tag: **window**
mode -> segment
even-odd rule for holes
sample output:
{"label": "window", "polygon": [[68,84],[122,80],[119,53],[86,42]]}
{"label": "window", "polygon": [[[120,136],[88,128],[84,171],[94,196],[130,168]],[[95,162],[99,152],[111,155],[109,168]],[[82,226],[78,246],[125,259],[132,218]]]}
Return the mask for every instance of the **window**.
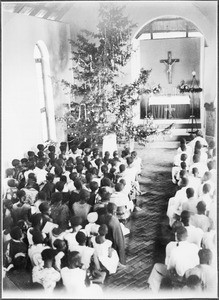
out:
{"label": "window", "polygon": [[42,138],[44,142],[50,140],[56,141],[55,119],[54,116],[54,111],[53,96],[51,79],[50,75],[49,58],[47,49],[45,45],[41,40],[35,46],[34,52],[34,56],[36,69],[36,73],[38,88],[39,110],[40,110],[41,122]]}

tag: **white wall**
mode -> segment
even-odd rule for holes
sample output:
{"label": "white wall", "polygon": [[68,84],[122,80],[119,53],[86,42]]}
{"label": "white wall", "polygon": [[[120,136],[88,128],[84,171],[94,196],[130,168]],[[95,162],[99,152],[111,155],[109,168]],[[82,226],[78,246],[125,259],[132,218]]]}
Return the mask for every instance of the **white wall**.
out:
{"label": "white wall", "polygon": [[[37,144],[43,142],[41,132],[40,115],[38,99],[38,93],[34,55],[34,47],[38,40],[42,40],[46,45],[49,53],[50,59],[51,74],[53,83],[53,94],[54,98],[55,114],[61,114],[63,107],[63,103],[69,102],[69,97],[65,95],[63,89],[57,81],[62,78],[68,80],[72,80],[72,74],[69,69],[70,65],[69,54],[69,45],[68,41],[69,35],[69,27],[65,24],[41,19],[34,17],[3,12],[3,17],[2,40],[2,156],[3,168],[10,166],[11,160],[15,158],[21,159],[28,150],[35,149]],[[57,141],[65,140],[64,128],[58,124],[57,129]]]}
{"label": "white wall", "polygon": [[[199,39],[195,38],[184,39],[158,40],[144,40],[140,41],[140,60],[141,66],[148,70],[152,69],[149,79],[149,82],[156,85],[160,83],[161,87],[165,89],[173,92],[173,88],[178,86],[182,80],[192,80],[192,71],[195,70],[198,78],[199,78],[200,51],[200,43]],[[164,63],[160,63],[160,59],[167,59],[167,51],[171,51],[172,55],[172,59],[179,59],[179,61],[174,64],[172,68],[172,84],[168,84],[167,68]]]}
{"label": "white wall", "polygon": [[[137,23],[137,27],[133,31],[133,38],[141,28],[146,24],[155,19],[166,16],[175,16],[184,18],[195,24],[205,37],[208,47],[205,47],[203,77],[203,92],[204,102],[210,102],[215,99],[217,90],[217,1],[139,1],[122,1],[115,3],[118,5],[125,6],[125,12],[134,23]],[[68,22],[71,27],[71,35],[73,39],[81,28],[85,28],[92,31],[96,31],[96,26],[98,22],[98,16],[99,2],[77,1],[79,2],[73,2],[72,7],[63,19],[64,22]],[[128,64],[125,71],[127,75],[122,80],[125,82],[132,82],[131,69],[131,64]]]}

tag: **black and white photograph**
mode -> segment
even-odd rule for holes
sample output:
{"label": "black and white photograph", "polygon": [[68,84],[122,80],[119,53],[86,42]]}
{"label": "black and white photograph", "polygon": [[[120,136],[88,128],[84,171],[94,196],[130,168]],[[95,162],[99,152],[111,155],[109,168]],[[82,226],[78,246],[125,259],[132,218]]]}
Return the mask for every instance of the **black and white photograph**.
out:
{"label": "black and white photograph", "polygon": [[1,256],[2,276],[1,299],[199,299],[218,299],[217,195],[218,31],[218,1],[139,1],[1,1],[1,169],[1,227],[2,241]]}

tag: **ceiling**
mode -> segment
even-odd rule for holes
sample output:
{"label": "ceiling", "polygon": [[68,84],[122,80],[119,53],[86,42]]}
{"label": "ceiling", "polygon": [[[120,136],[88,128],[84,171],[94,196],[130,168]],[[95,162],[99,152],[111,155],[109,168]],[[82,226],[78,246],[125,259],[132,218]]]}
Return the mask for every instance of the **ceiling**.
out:
{"label": "ceiling", "polygon": [[44,19],[56,21],[60,21],[72,6],[71,2],[52,2],[48,1],[50,2],[19,2],[21,3],[15,2],[5,2],[3,5],[3,10],[8,12],[15,13],[23,14],[25,15],[32,16]]}

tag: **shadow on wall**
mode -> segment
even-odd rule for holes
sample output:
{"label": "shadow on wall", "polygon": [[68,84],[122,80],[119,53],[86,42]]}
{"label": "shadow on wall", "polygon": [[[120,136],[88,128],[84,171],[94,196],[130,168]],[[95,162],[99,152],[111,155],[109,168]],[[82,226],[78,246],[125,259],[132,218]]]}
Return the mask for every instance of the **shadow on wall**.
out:
{"label": "shadow on wall", "polygon": [[67,29],[65,25],[64,25],[58,29],[59,31],[55,40],[53,37],[54,35],[50,34],[51,38],[48,47],[50,52],[51,62],[51,67],[52,75],[55,76],[65,71],[68,65],[69,61],[69,38]]}

